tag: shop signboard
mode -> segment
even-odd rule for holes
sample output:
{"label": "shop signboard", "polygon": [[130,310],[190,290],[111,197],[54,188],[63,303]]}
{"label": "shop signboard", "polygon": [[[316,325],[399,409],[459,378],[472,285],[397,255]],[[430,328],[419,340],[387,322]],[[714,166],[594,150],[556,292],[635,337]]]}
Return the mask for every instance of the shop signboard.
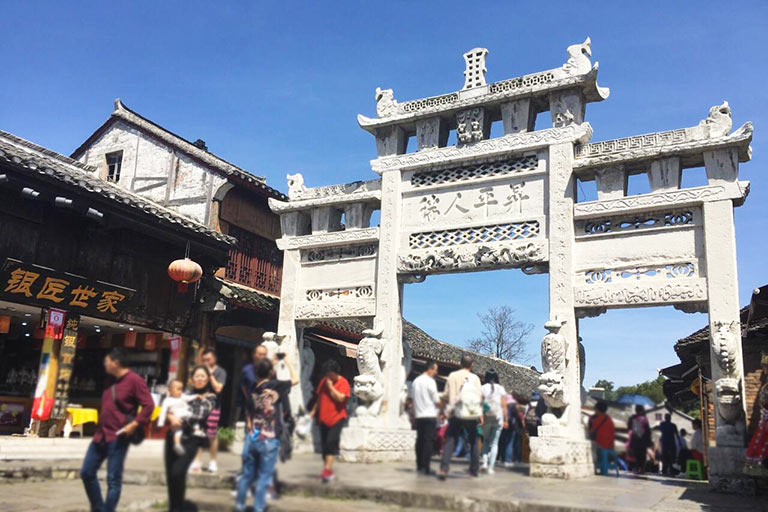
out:
{"label": "shop signboard", "polygon": [[135,290],[100,281],[92,281],[76,275],[57,271],[44,267],[7,258],[0,269],[0,300],[37,305],[44,307],[53,307],[80,314],[106,318],[119,318],[134,297]]}
{"label": "shop signboard", "polygon": [[73,368],[76,350],[79,324],[80,319],[78,315],[73,315],[69,314],[63,332],[62,342],[59,354],[59,365],[54,397],[54,405],[51,417],[55,419],[65,419],[67,414],[66,410],[68,402],[70,382]]}

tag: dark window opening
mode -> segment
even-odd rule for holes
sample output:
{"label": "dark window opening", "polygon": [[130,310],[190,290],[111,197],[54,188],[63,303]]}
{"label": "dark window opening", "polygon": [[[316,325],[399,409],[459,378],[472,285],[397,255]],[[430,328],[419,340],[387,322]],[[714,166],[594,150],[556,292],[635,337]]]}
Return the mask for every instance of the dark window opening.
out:
{"label": "dark window opening", "polygon": [[123,152],[121,151],[106,154],[107,169],[107,181],[118,183],[120,179],[122,160]]}
{"label": "dark window opening", "polygon": [[229,279],[247,286],[276,295],[280,294],[283,255],[274,242],[254,234],[235,226],[230,226],[228,234],[238,239],[237,247],[230,250],[229,259],[225,276]]}

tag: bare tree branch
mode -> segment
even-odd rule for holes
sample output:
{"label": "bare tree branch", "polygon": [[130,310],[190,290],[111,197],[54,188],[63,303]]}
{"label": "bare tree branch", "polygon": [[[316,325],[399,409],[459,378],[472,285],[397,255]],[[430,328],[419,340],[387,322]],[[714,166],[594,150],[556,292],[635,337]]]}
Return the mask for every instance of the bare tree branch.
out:
{"label": "bare tree branch", "polygon": [[512,362],[523,364],[529,361],[531,357],[527,350],[526,344],[527,338],[534,328],[533,324],[528,324],[516,319],[514,310],[508,306],[492,307],[484,314],[478,314],[482,324],[483,329],[480,336],[467,341],[469,348],[479,353]]}

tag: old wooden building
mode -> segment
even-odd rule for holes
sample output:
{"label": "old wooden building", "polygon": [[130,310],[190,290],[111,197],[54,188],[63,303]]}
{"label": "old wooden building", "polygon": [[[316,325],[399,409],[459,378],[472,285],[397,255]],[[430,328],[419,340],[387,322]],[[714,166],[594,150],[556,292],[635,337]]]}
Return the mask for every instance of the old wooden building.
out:
{"label": "old wooden building", "polygon": [[33,409],[44,420],[46,416],[63,417],[68,403],[98,407],[104,375],[102,358],[111,347],[127,347],[134,370],[145,378],[151,387],[166,383],[170,375],[183,377],[188,346],[197,335],[201,315],[200,292],[195,285],[182,294],[166,272],[170,262],[186,254],[201,265],[205,275],[211,275],[226,264],[235,239],[99,176],[99,168],[56,153],[5,132],[0,132],[0,432],[22,432]]}
{"label": "old wooden building", "polygon": [[[268,186],[265,180],[231,163],[210,151],[203,140],[190,141],[130,109],[118,99],[109,118],[72,153],[72,158],[97,168],[101,177],[132,193],[143,196],[183,215],[191,217],[214,231],[232,236],[238,241],[230,249],[227,260],[216,272],[205,277],[201,286],[202,315],[198,339],[200,344],[216,347],[220,365],[228,370],[228,381],[222,396],[222,422],[230,424],[235,421],[236,401],[241,366],[248,361],[252,347],[261,342],[263,332],[276,330],[283,258],[274,241],[280,236],[279,218],[267,207],[268,198],[287,199],[282,193]],[[191,350],[198,350],[196,342]]]}

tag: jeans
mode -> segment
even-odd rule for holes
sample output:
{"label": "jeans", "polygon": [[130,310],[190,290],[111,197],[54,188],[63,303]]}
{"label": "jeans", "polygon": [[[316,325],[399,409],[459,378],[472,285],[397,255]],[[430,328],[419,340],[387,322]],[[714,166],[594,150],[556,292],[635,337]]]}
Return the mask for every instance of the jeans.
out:
{"label": "jeans", "polygon": [[492,470],[494,468],[498,453],[498,447],[502,426],[500,423],[486,420],[483,425],[483,446],[482,453],[483,465]]}
{"label": "jeans", "polygon": [[516,462],[521,462],[522,458],[521,452],[522,444],[522,432],[509,430],[505,432],[507,438],[503,450],[502,459],[505,463]]}
{"label": "jeans", "polygon": [[444,448],[440,466],[441,472],[447,474],[450,468],[451,459],[456,443],[462,432],[466,434],[468,443],[470,448],[470,465],[469,469],[471,474],[476,475],[479,470],[479,457],[477,441],[477,432],[478,420],[466,420],[453,417],[449,419],[449,425],[446,434],[446,443]]}
{"label": "jeans", "polygon": [[[91,442],[84,459],[80,474],[88,498],[93,512],[114,512],[120,499],[124,462],[129,446],[128,439],[119,438],[111,442]],[[107,482],[108,488],[105,501],[102,496],[97,473],[105,458],[107,462]]]}
{"label": "jeans", "polygon": [[242,459],[243,465],[243,474],[237,482],[237,493],[235,510],[244,511],[248,489],[256,480],[256,492],[254,496],[254,512],[263,512],[266,505],[266,495],[274,473],[279,452],[280,442],[278,438],[257,440],[248,442],[248,449],[244,451]]}
{"label": "jeans", "polygon": [[417,436],[416,441],[416,451],[417,471],[422,471],[426,473],[430,472],[430,462],[432,457],[435,433],[436,425],[436,418],[416,418],[416,425]]}

